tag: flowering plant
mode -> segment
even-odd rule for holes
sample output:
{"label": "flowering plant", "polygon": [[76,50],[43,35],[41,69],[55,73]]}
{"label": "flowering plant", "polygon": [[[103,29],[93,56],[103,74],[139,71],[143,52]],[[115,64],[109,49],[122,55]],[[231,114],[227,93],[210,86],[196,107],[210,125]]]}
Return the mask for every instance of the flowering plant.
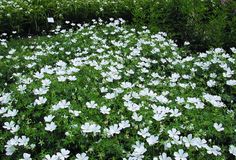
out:
{"label": "flowering plant", "polygon": [[84,23],[77,31],[60,29],[54,30],[55,36],[40,37],[30,40],[22,40],[22,45],[12,41],[2,41],[0,46],[3,53],[0,63],[1,68],[0,109],[1,122],[2,126],[0,148],[2,159],[43,159],[47,160],[72,159],[127,159],[131,160],[142,159],[174,159],[181,160],[198,158],[199,159],[234,159],[236,154],[235,138],[235,90],[236,81],[235,70],[236,66],[235,61],[236,49],[232,48],[233,55],[229,55],[222,49],[218,48],[202,53],[190,55],[183,49],[178,47],[172,40],[168,39],[166,33],[152,34],[147,27],[137,30],[125,25],[123,19],[111,20],[106,23],[101,20],[95,21],[90,25]]}

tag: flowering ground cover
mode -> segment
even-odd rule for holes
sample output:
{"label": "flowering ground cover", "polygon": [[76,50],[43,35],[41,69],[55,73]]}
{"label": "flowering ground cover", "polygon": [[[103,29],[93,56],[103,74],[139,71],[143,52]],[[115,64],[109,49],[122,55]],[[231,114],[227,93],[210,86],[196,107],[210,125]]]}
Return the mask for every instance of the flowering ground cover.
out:
{"label": "flowering ground cover", "polygon": [[94,21],[91,25],[84,24],[77,30],[63,30],[59,26],[53,32],[57,35],[30,39],[9,41],[1,39],[0,84],[0,117],[1,126],[0,143],[1,159],[22,159],[26,160],[35,159],[55,160],[74,159],[80,160],[95,159],[124,159],[135,160],[140,159],[169,160],[174,159],[178,160],[193,159],[234,159],[236,155],[236,122],[235,118],[236,98],[236,83],[235,68],[236,48],[231,49],[234,54],[229,55],[223,49],[217,48],[206,52],[192,55],[187,51],[178,47],[172,40],[168,39],[166,33],[160,32],[156,34],[151,34],[147,27],[137,30],[125,25],[122,19],[114,20],[110,18],[110,22]]}

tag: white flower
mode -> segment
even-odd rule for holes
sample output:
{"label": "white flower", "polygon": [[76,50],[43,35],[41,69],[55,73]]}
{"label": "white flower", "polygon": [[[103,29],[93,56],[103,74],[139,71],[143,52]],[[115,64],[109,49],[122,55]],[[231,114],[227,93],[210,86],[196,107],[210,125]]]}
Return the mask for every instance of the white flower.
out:
{"label": "white flower", "polygon": [[107,132],[108,136],[113,136],[115,134],[119,134],[121,130],[121,128],[117,125],[119,124],[115,124],[111,126],[108,127],[110,128],[105,131]]}
{"label": "white flower", "polygon": [[76,81],[77,80],[76,76],[68,76],[67,79],[71,81]]}
{"label": "white flower", "polygon": [[56,155],[51,155],[53,156],[47,155],[46,155],[44,160],[58,160],[60,158]]}
{"label": "white flower", "polygon": [[166,118],[166,113],[162,112],[160,113],[155,113],[153,116],[153,117],[156,121],[160,121],[164,120],[165,116]]}
{"label": "white flower", "polygon": [[168,130],[169,137],[173,138],[174,139],[179,139],[180,131],[179,131],[174,128],[172,130]]}
{"label": "white flower", "polygon": [[50,115],[44,117],[45,122],[51,122],[55,116],[54,116],[50,114]]}
{"label": "white flower", "polygon": [[46,103],[47,99],[48,98],[43,97],[39,97],[39,98],[35,100],[34,105],[41,105]]}
{"label": "white flower", "polygon": [[9,52],[9,54],[14,54],[16,51],[16,49],[11,49]]}
{"label": "white flower", "polygon": [[168,157],[166,153],[162,153],[159,157],[159,160],[171,160],[171,157]]}
{"label": "white flower", "polygon": [[193,141],[192,134],[190,134],[186,137],[183,137],[183,141],[186,147],[189,148],[192,144],[193,146]]}
{"label": "white flower", "polygon": [[65,82],[67,78],[68,77],[62,76],[58,76],[57,78],[59,82]]}
{"label": "white flower", "polygon": [[141,143],[137,141],[135,145],[132,146],[134,149],[133,153],[131,155],[135,157],[139,157],[143,155],[147,150],[144,145],[144,143]]}
{"label": "white flower", "polygon": [[221,149],[221,148],[215,145],[213,145],[212,149],[211,147],[207,147],[207,152],[208,154],[212,154],[216,156],[221,155],[221,151],[220,153]]}
{"label": "white flower", "polygon": [[[131,94],[132,98],[136,99],[140,99],[140,97],[139,93],[135,92],[132,92]],[[151,96],[151,91],[150,94],[149,96]]]}
{"label": "white flower", "polygon": [[6,130],[11,130],[11,128],[15,126],[15,122],[13,121],[9,121],[11,122],[5,122],[3,128],[8,129]]}
{"label": "white flower", "polygon": [[180,77],[181,76],[177,73],[172,73],[171,78],[170,76],[170,81],[173,82],[177,82],[177,81]]}
{"label": "white flower", "polygon": [[221,97],[219,96],[207,94],[204,94],[203,96],[205,100],[212,104],[214,107],[225,107],[225,104],[221,101]]}
{"label": "white flower", "polygon": [[31,64],[27,64],[27,68],[31,68],[35,66],[37,64],[35,63],[29,63]]}
{"label": "white flower", "polygon": [[210,76],[212,78],[216,78],[217,76],[217,74],[215,73],[211,73]]}
{"label": "white flower", "polygon": [[101,48],[97,49],[98,54],[99,53],[101,53],[105,50]]}
{"label": "white flower", "polygon": [[27,146],[28,142],[29,142],[29,138],[25,137],[27,136],[22,136],[22,137],[18,139],[18,145],[21,146]]}
{"label": "white flower", "polygon": [[215,129],[219,132],[223,131],[224,129],[225,128],[221,126],[223,126],[222,123],[218,124],[219,123],[214,123],[214,125],[213,125]]}
{"label": "white flower", "polygon": [[80,115],[81,111],[73,110],[69,110],[70,114],[71,113],[76,117],[78,117]]}
{"label": "white flower", "polygon": [[69,157],[69,155],[70,151],[63,148],[64,149],[59,150],[61,151],[57,153],[57,157],[58,156],[60,160],[63,160]]}
{"label": "white flower", "polygon": [[210,87],[214,87],[216,85],[216,81],[212,80],[208,80],[210,81],[207,81],[207,86]]}
{"label": "white flower", "polygon": [[154,145],[154,144],[158,143],[159,137],[157,136],[151,135],[151,136],[146,139],[146,140],[150,146]]}
{"label": "white flower", "polygon": [[86,102],[86,106],[89,108],[96,108],[97,107],[97,103],[96,105],[95,101],[89,101],[91,102]]}
{"label": "white flower", "polygon": [[231,47],[233,48],[230,48],[233,53],[236,53],[236,48],[235,47]]}
{"label": "white flower", "polygon": [[135,85],[132,85],[132,83],[128,82],[122,82],[121,85],[122,88],[131,88]]}
{"label": "white flower", "polygon": [[169,102],[169,101],[165,96],[161,95],[160,96],[156,96],[155,99],[161,103],[165,104]]}
{"label": "white flower", "polygon": [[223,76],[228,78],[232,77],[232,76],[234,73],[234,71],[229,68],[224,68],[225,71],[227,71],[223,73]]}
{"label": "white flower", "polygon": [[10,121],[10,124],[9,122],[5,122],[3,128],[8,129],[6,130],[10,130],[11,133],[15,133],[16,132],[20,129],[19,125],[16,125],[14,121]]}
{"label": "white flower", "polygon": [[109,114],[111,110],[112,109],[105,107],[107,106],[103,106],[100,108],[100,112],[103,114]]}
{"label": "white flower", "polygon": [[130,101],[126,102],[124,102],[125,107],[126,106],[129,111],[135,112],[139,110],[140,110],[141,106],[137,104]]}
{"label": "white flower", "polygon": [[54,122],[50,122],[52,123],[47,123],[45,129],[46,131],[50,131],[51,132],[55,130],[57,126]]}
{"label": "white flower", "polygon": [[52,109],[55,111],[60,109],[64,109],[69,107],[70,106],[70,102],[67,102],[66,100],[62,100],[58,102],[58,104],[52,106]]}
{"label": "white flower", "polygon": [[17,132],[20,128],[20,126],[18,125],[16,125],[12,127],[10,132],[13,133]]}
{"label": "white flower", "polygon": [[180,113],[178,109],[172,109],[174,110],[170,110],[170,114],[171,112],[170,117],[178,117],[182,115],[181,111]]}
{"label": "white flower", "polygon": [[203,109],[204,107],[204,103],[202,103],[200,99],[195,97],[188,97],[187,100],[187,102],[191,103],[195,105],[197,109]]}
{"label": "white flower", "polygon": [[175,101],[179,104],[181,104],[185,102],[185,99],[180,97],[176,97]]}
{"label": "white flower", "polygon": [[44,78],[44,74],[39,72],[36,72],[33,76],[38,79],[40,79]]}
{"label": "white flower", "polygon": [[7,143],[6,147],[11,146],[17,146],[19,143],[18,144],[19,138],[18,136],[14,136],[14,138],[11,138],[11,139],[7,141]]}
{"label": "white flower", "polygon": [[6,155],[8,155],[8,156],[13,154],[14,153],[16,149],[15,146],[11,145],[7,145],[5,146],[6,148]]}
{"label": "white flower", "polygon": [[121,121],[119,124],[119,128],[121,129],[124,129],[130,127],[129,120],[127,120],[123,121],[125,120]]}
{"label": "white flower", "polygon": [[236,84],[236,80],[228,80],[227,79],[226,84],[230,86],[235,86]]}
{"label": "white flower", "polygon": [[1,107],[0,110],[0,114],[5,114],[3,113],[7,112],[8,109],[5,107]]}
{"label": "white flower", "polygon": [[42,87],[38,89],[34,89],[33,91],[35,95],[43,95],[47,93],[48,92],[48,88],[46,87]]}
{"label": "white flower", "polygon": [[76,159],[74,160],[88,160],[90,158],[85,154],[87,153],[83,153],[79,154],[80,153],[76,154]]}
{"label": "white flower", "polygon": [[101,126],[95,124],[91,124],[87,122],[85,124],[81,126],[82,132],[85,133],[91,133],[91,132],[95,133],[99,133],[101,128]]}
{"label": "white flower", "polygon": [[32,160],[31,155],[27,153],[24,153],[23,155],[23,159],[19,159],[22,160]]}
{"label": "white flower", "polygon": [[109,92],[108,91],[108,89],[104,87],[101,87],[100,89],[101,93]]}
{"label": "white flower", "polygon": [[11,98],[11,93],[7,93],[3,94],[0,98],[0,103],[2,104],[6,104],[10,102]]}
{"label": "white flower", "polygon": [[46,86],[50,86],[51,82],[49,79],[46,79],[42,80],[42,85],[48,87]]}
{"label": "white flower", "polygon": [[132,98],[131,95],[132,94],[125,94],[122,98],[124,101],[129,102],[130,102]]}
{"label": "white flower", "polygon": [[67,102],[66,100],[62,100],[57,104],[61,107],[59,108],[65,109],[63,108],[68,108],[70,106],[70,102]]}
{"label": "white flower", "polygon": [[105,98],[108,99],[112,99],[116,97],[116,94],[114,93],[106,93]]}
{"label": "white flower", "polygon": [[17,89],[22,95],[24,93],[26,89],[26,85],[25,84],[23,85],[19,85]]}
{"label": "white flower", "polygon": [[236,156],[236,146],[232,145],[230,145],[229,150],[229,151],[232,155]]}
{"label": "white flower", "polygon": [[189,153],[185,153],[183,149],[179,149],[178,152],[174,152],[175,159],[178,160],[187,160],[188,154]]}
{"label": "white flower", "polygon": [[17,115],[18,111],[19,110],[14,109],[12,110],[8,110],[7,113],[3,114],[2,117],[15,117]]}
{"label": "white flower", "polygon": [[143,116],[142,115],[138,116],[138,115],[135,111],[132,116],[132,120],[133,119],[138,122],[142,121]]}
{"label": "white flower", "polygon": [[194,138],[192,142],[192,145],[197,147],[200,148],[204,147],[205,148],[209,146],[206,144],[208,142],[204,139],[201,139],[198,137],[196,138]]}
{"label": "white flower", "polygon": [[145,129],[141,129],[138,131],[138,135],[142,136],[144,138],[148,137],[152,134],[149,133],[149,128],[143,128]]}

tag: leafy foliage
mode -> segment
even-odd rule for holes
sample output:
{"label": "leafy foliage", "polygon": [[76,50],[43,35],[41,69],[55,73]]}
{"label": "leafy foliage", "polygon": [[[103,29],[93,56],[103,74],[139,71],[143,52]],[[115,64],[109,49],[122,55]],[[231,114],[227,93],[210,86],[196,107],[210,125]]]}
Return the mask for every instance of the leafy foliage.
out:
{"label": "leafy foliage", "polygon": [[30,34],[40,34],[49,31],[55,25],[47,23],[47,17],[54,17],[56,25],[61,25],[66,26],[65,21],[70,21],[74,23],[80,23],[89,22],[93,19],[97,19],[101,18],[107,21],[110,17],[117,18],[122,18],[127,20],[132,23],[137,27],[141,27],[144,25],[148,25],[155,34],[160,31],[167,32],[176,41],[178,45],[183,46],[185,41],[190,41],[190,49],[196,51],[205,51],[211,48],[222,47],[229,52],[231,47],[235,47],[236,38],[236,2],[232,0],[220,1],[222,0],[211,0],[207,1],[199,0],[137,0],[101,0],[74,0],[70,1],[66,0],[9,0],[2,0],[0,3],[0,33],[16,31],[21,35]]}
{"label": "leafy foliage", "polygon": [[0,143],[1,159],[41,159],[119,159],[123,158],[130,159],[154,159],[166,157],[178,159],[233,159],[236,154],[235,119],[236,90],[235,63],[236,48],[230,48],[234,54],[230,55],[220,48],[213,49],[208,51],[191,55],[185,49],[177,47],[173,40],[168,39],[166,33],[162,32],[153,35],[147,27],[142,27],[138,30],[125,25],[122,19],[117,20],[111,19],[110,23],[105,23],[101,20],[92,22],[91,25],[85,24],[75,31],[62,29],[54,30],[55,36],[48,36],[31,39],[6,41],[2,39],[0,47],[2,53],[0,64],[1,68],[0,95],[0,116],[1,130]]}

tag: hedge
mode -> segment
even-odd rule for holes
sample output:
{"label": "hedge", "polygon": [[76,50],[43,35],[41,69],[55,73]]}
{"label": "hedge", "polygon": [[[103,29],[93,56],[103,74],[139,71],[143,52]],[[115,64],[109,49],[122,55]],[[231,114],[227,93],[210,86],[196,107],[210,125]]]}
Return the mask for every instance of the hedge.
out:
{"label": "hedge", "polygon": [[118,18],[122,18],[139,27],[139,26],[146,25],[150,27],[153,32],[160,31],[168,32],[177,42],[180,46],[186,41],[190,41],[190,49],[198,51],[204,51],[212,47],[222,47],[227,50],[231,47],[236,46],[236,2],[229,0],[213,0],[209,1],[189,0],[101,0],[75,0],[71,1],[65,0],[2,0],[0,3],[0,33],[11,33],[12,31],[16,31],[22,35],[37,34],[53,29],[51,25],[47,23],[47,17],[54,17],[56,25],[64,25],[66,20],[75,23],[79,23],[88,22],[92,19],[96,19],[101,18],[106,20],[111,17]]}

